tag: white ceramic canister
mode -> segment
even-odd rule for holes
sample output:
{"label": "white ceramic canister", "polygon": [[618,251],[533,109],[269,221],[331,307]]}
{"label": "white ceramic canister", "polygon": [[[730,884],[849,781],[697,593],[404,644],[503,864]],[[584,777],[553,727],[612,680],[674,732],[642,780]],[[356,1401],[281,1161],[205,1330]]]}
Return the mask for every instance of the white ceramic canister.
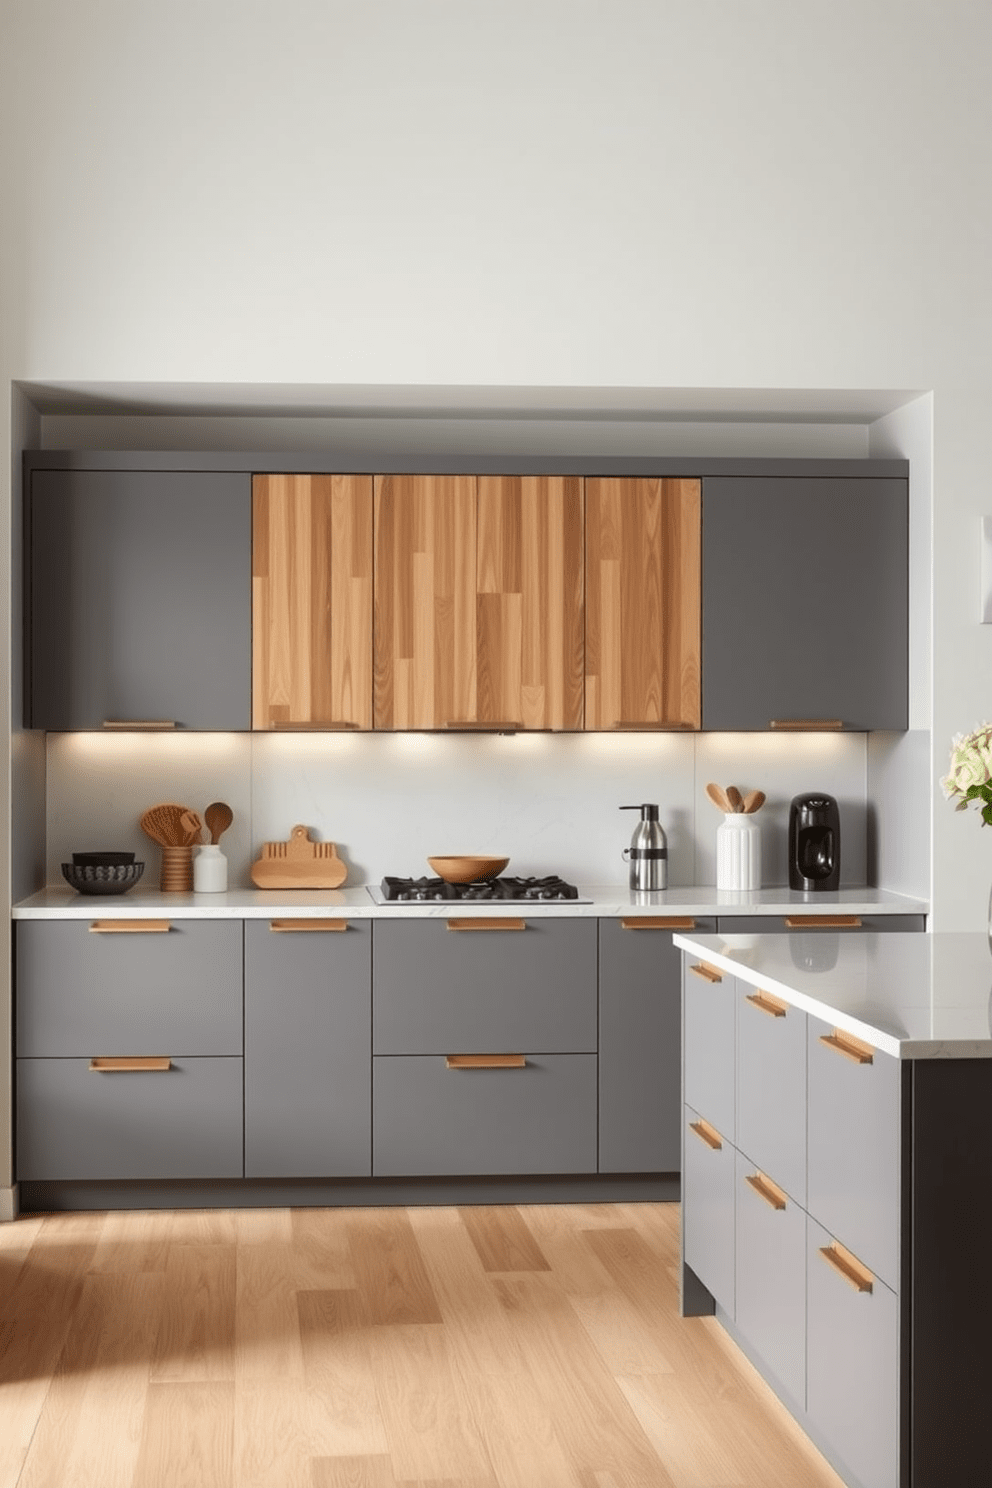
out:
{"label": "white ceramic canister", "polygon": [[227,860],[218,845],[205,844],[199,846],[195,854],[193,866],[194,882],[194,892],[223,892],[227,890],[228,882],[228,869]]}
{"label": "white ceramic canister", "polygon": [[717,888],[728,890],[748,890],[761,888],[761,837],[760,828],[753,814],[726,813],[717,833]]}

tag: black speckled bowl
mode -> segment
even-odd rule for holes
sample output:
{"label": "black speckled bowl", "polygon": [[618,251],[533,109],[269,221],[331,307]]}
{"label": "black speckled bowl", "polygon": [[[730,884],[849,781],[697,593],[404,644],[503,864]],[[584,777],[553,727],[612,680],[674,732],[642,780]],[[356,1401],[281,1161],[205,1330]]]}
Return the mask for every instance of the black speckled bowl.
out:
{"label": "black speckled bowl", "polygon": [[145,866],[143,862],[129,862],[131,863],[102,865],[96,864],[84,865],[63,863],[61,867],[63,876],[73,889],[82,894],[93,895],[120,895],[132,888],[142,876]]}
{"label": "black speckled bowl", "polygon": [[128,865],[133,863],[135,859],[135,852],[117,851],[96,851],[94,852],[73,852],[72,857],[73,865],[80,867],[102,867]]}

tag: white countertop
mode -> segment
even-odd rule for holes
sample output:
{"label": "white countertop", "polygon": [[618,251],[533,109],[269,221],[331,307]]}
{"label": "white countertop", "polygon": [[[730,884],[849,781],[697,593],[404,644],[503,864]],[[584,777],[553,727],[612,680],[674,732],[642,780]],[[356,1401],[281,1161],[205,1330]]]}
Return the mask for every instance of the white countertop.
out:
{"label": "white countertop", "polygon": [[358,918],[441,918],[471,914],[581,918],[644,915],[706,916],[721,915],[775,916],[788,913],[927,914],[926,902],[878,889],[850,888],[831,893],[803,894],[782,887],[743,892],[718,891],[712,886],[674,888],[653,894],[636,894],[621,886],[578,886],[580,895],[590,902],[556,901],[543,903],[443,901],[413,904],[375,904],[363,884],[338,890],[282,891],[234,888],[223,894],[164,894],[155,888],[140,887],[116,896],[84,896],[67,887],[48,887],[13,905],[14,919],[47,919],[138,918],[168,913],[175,918],[264,918],[274,913],[297,917],[344,916]]}
{"label": "white countertop", "polygon": [[992,954],[986,933],[863,933],[854,935],[819,930],[779,935],[674,935],[674,944],[748,984],[765,989],[822,1020],[855,1035],[881,1051],[901,1059],[992,1058]]}

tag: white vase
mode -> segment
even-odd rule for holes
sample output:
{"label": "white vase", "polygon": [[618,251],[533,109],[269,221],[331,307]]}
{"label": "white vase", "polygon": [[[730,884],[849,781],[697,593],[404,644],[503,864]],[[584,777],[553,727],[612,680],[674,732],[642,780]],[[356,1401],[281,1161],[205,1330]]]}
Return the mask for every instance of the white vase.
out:
{"label": "white vase", "polygon": [[726,813],[717,833],[717,888],[725,890],[753,890],[761,887],[761,840],[760,827],[752,814]]}
{"label": "white vase", "polygon": [[204,844],[197,849],[193,864],[194,892],[225,892],[228,884],[228,867],[226,858],[218,845]]}

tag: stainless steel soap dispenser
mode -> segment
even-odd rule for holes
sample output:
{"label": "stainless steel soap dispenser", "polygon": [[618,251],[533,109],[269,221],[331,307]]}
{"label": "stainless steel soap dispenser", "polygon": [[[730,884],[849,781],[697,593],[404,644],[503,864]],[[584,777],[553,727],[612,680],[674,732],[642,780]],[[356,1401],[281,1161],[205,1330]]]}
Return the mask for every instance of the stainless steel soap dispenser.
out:
{"label": "stainless steel soap dispenser", "polygon": [[630,847],[623,850],[623,858],[630,863],[629,884],[631,891],[641,892],[667,889],[667,842],[665,833],[659,822],[659,808],[657,804],[646,803],[639,806],[621,806],[621,810],[640,810],[641,818],[633,833]]}

